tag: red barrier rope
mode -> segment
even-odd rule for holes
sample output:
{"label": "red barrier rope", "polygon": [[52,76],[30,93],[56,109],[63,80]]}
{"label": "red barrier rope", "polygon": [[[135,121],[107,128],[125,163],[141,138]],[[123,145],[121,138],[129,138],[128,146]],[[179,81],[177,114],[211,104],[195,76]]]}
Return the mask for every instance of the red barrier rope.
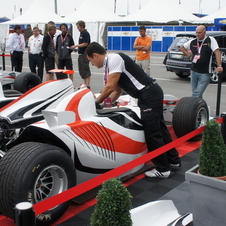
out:
{"label": "red barrier rope", "polygon": [[0,56],[12,57],[10,56],[12,55],[5,55],[1,54]]}
{"label": "red barrier rope", "polygon": [[221,125],[224,121],[224,117],[222,117],[218,119],[215,120],[218,121]]}
{"label": "red barrier rope", "polygon": [[[38,215],[56,206],[74,198],[100,185],[105,181],[111,178],[116,177],[154,158],[181,144],[182,143],[199,134],[204,131],[205,127],[206,126],[203,126],[170,143],[163,146],[147,154],[136,159],[116,168],[96,177],[80,184],[63,192],[59,194],[42,201],[36,204],[34,204],[33,208],[35,212],[35,215]],[[223,123],[223,117],[216,120],[220,123]]]}

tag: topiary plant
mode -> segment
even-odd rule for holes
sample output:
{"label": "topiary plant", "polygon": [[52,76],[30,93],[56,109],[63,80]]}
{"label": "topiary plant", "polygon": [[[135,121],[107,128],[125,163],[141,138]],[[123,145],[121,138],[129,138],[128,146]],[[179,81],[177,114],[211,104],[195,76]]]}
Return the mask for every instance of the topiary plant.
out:
{"label": "topiary plant", "polygon": [[111,178],[103,183],[102,187],[98,192],[96,199],[97,199],[97,203],[94,209],[94,211],[91,217],[91,225],[94,226],[132,226],[132,221],[131,217],[130,210],[132,206],[131,199],[132,197],[126,187],[122,184],[120,180],[113,178]]}
{"label": "topiary plant", "polygon": [[206,127],[203,134],[202,143],[200,148],[199,159],[199,169],[201,174],[212,177],[217,177],[226,176],[226,147],[224,143],[223,137],[220,130],[218,121],[212,120],[211,120],[206,123]]}

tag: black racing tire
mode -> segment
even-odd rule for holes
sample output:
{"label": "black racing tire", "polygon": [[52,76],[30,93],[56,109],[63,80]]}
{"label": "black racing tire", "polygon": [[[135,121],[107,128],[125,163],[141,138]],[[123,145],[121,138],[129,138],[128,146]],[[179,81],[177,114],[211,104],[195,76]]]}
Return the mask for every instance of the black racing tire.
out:
{"label": "black racing tire", "polygon": [[190,73],[186,72],[181,72],[179,73],[174,73],[180,78],[188,78],[190,75]]}
{"label": "black racing tire", "polygon": [[[21,202],[30,202],[34,204],[64,191],[76,185],[76,171],[72,160],[69,155],[60,148],[48,144],[33,142],[26,142],[15,146],[6,153],[1,160],[0,169],[0,212],[7,217],[14,219],[14,209],[15,205]],[[49,225],[58,219],[66,210],[70,204],[70,200],[43,213],[36,217],[36,221],[38,225]]]}
{"label": "black racing tire", "polygon": [[[172,122],[174,131],[177,137],[181,137],[205,125],[206,123],[209,119],[209,114],[208,107],[206,103],[202,98],[190,97],[185,97],[181,99],[180,99],[178,103],[176,105],[173,112],[173,118]],[[191,141],[197,141],[201,139],[202,138],[202,134],[200,134],[188,140]]]}
{"label": "black racing tire", "polygon": [[37,74],[30,72],[24,72],[20,74],[16,77],[16,78],[14,82],[14,89],[20,91],[18,92],[24,93],[31,89],[42,82],[40,78]]}

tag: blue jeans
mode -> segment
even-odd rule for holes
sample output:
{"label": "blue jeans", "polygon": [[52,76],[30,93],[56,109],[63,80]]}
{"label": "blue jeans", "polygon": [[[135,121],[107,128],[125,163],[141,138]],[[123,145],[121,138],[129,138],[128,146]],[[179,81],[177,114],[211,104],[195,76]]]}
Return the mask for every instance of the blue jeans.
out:
{"label": "blue jeans", "polygon": [[192,93],[192,97],[197,97],[202,98],[202,96],[210,81],[210,78],[211,74],[209,73],[205,73],[205,74],[192,71],[191,72],[191,79]]}

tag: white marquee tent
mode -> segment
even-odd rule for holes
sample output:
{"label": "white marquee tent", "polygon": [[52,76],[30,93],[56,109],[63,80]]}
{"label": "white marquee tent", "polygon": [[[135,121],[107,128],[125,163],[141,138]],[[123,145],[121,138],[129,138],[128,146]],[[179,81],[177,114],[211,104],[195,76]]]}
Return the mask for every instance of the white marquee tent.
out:
{"label": "white marquee tent", "polygon": [[226,7],[223,8],[218,11],[207,16],[201,18],[204,24],[205,23],[212,23],[210,24],[214,23],[214,19],[217,18],[226,18]]}
{"label": "white marquee tent", "polygon": [[0,31],[2,32],[0,36],[0,42],[5,42],[5,40],[4,39],[8,37],[9,25],[13,25],[20,24],[20,25],[29,24],[31,25],[31,27],[37,26],[42,30],[44,30],[45,24],[46,24],[50,21],[54,21],[56,23],[62,23],[62,18],[58,15],[51,11],[51,10],[45,2],[45,0],[35,0],[31,6],[25,13],[20,16],[16,17],[16,18],[6,22],[0,23]]}
{"label": "white marquee tent", "polygon": [[121,18],[115,14],[108,9],[103,4],[101,0],[86,0],[76,11],[64,18],[62,18],[50,10],[46,4],[44,0],[35,0],[29,9],[22,15],[14,19],[0,24],[0,31],[2,31],[0,37],[0,42],[2,42],[2,37],[6,37],[9,29],[9,25],[20,24],[31,24],[31,27],[37,26],[44,31],[44,27],[46,23],[51,20],[57,24],[62,23],[68,23],[72,24],[73,28],[73,37],[76,44],[78,41],[79,33],[76,27],[76,23],[79,19],[85,21],[87,30],[89,31],[91,37],[91,41],[96,41],[103,45],[107,45],[104,43],[106,32],[106,22],[113,22],[117,21]]}
{"label": "white marquee tent", "polygon": [[194,23],[203,23],[203,21],[190,13],[189,13],[183,8],[177,4],[172,0],[151,0],[142,8],[134,13],[129,15],[125,17],[121,17],[115,14],[108,9],[104,6],[101,0],[85,0],[83,4],[74,12],[70,15],[62,18],[50,10],[46,4],[44,0],[35,0],[31,7],[22,15],[14,19],[0,24],[0,43],[4,41],[3,37],[7,37],[8,29],[9,24],[31,24],[32,27],[38,25],[40,29],[44,30],[44,27],[47,22],[51,20],[57,23],[71,23],[73,26],[73,37],[76,44],[78,41],[79,33],[76,27],[76,22],[79,20],[84,20],[86,23],[86,27],[89,32],[91,36],[91,41],[96,41],[103,45],[106,45],[106,22],[135,22],[140,21],[149,22],[166,23],[172,21],[176,21],[180,24],[184,21]]}
{"label": "white marquee tent", "polygon": [[179,24],[185,21],[187,22],[194,23],[198,23],[200,22],[199,18],[190,13],[183,8],[177,4],[172,0],[150,0],[144,7],[137,11],[125,17],[121,18],[121,21],[129,22],[127,21],[133,22],[131,21],[137,22],[141,21],[150,22],[163,23],[167,23],[173,21],[177,21]]}
{"label": "white marquee tent", "polygon": [[104,43],[105,37],[104,37],[106,30],[106,22],[116,22],[120,20],[120,17],[115,14],[109,10],[109,9],[104,6],[101,0],[86,0],[77,10],[70,15],[65,17],[63,20],[67,23],[72,23],[73,27],[73,37],[76,44],[78,41],[79,33],[76,27],[76,22],[80,20],[82,20],[86,23],[86,27],[91,37],[91,41],[96,41],[100,43],[100,44],[104,46],[106,44]]}
{"label": "white marquee tent", "polygon": [[78,20],[82,20],[86,22],[93,22],[97,21],[106,22],[118,21],[120,18],[121,17],[117,15],[112,12],[103,4],[101,0],[85,0],[83,4],[75,11],[71,14],[65,17],[64,20],[68,22],[72,22],[74,23],[78,21]]}
{"label": "white marquee tent", "polygon": [[39,25],[40,24],[45,24],[49,22],[50,20],[55,22],[56,23],[62,23],[62,18],[58,15],[53,12],[48,6],[45,2],[45,0],[35,0],[29,9],[26,11],[20,16],[16,17],[16,18],[9,21],[2,23],[5,24],[32,24],[35,26]]}

